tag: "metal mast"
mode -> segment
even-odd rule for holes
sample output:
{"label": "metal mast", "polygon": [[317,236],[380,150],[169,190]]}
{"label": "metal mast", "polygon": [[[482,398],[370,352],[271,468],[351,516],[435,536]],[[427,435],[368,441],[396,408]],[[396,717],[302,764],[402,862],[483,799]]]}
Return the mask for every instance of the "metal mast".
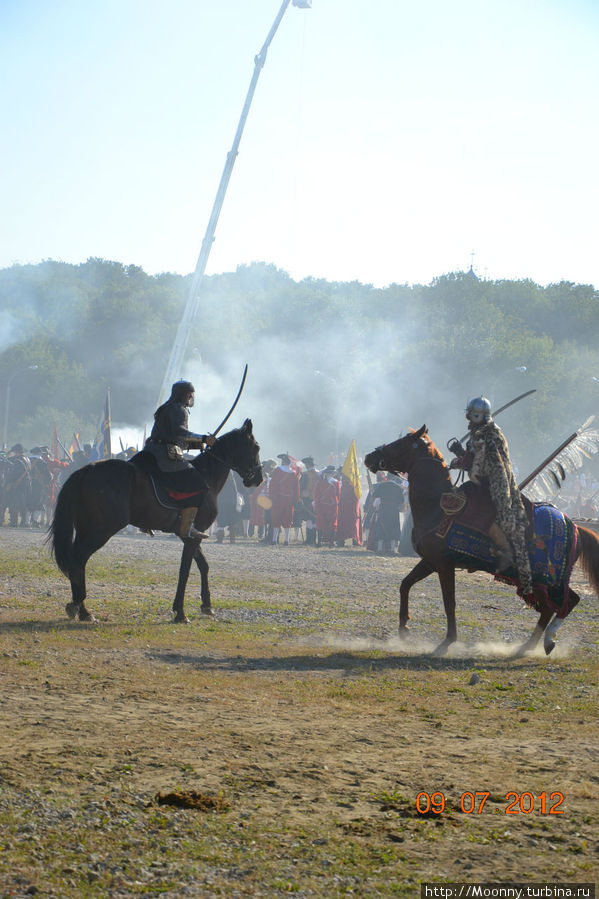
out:
{"label": "metal mast", "polygon": [[[189,337],[190,328],[197,311],[200,288],[213,242],[217,224],[245,125],[260,73],[265,63],[268,49],[291,0],[284,0],[269,32],[262,48],[255,58],[255,67],[237,128],[232,147],[228,154],[216,195],[212,210],[188,293],[188,297],[182,318],[179,325],[160,391],[159,405],[169,396],[172,383],[182,377],[182,370]],[[293,5],[302,8],[311,8],[311,0],[293,0]]]}

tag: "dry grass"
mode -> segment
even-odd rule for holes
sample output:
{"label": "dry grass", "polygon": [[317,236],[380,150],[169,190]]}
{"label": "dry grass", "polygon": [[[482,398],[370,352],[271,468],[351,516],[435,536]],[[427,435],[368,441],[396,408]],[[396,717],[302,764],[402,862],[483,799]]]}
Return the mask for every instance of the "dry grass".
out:
{"label": "dry grass", "polygon": [[[483,576],[459,577],[461,644],[444,660],[429,655],[445,624],[434,581],[417,587],[413,603],[414,642],[401,647],[395,636],[397,584],[412,561],[292,546],[287,552],[243,544],[233,547],[208,545],[216,619],[199,619],[196,577],[188,605],[192,625],[175,627],[168,617],[179,562],[175,542],[117,538],[90,564],[90,606],[100,619],[95,627],[69,622],[61,612],[68,597],[67,584],[49,563],[38,535],[0,531],[0,651],[3,675],[0,787],[0,894],[72,897],[137,896],[418,896],[421,880],[593,881],[599,847],[597,804],[597,654],[599,602],[587,594],[563,629],[563,639],[554,656],[510,660],[507,647],[533,630],[534,616],[507,590]],[[534,795],[534,812],[507,814],[509,791]],[[443,813],[418,814],[418,794],[444,794]],[[459,805],[473,793],[476,811],[467,815]],[[178,805],[162,804],[160,796],[184,797]]]}

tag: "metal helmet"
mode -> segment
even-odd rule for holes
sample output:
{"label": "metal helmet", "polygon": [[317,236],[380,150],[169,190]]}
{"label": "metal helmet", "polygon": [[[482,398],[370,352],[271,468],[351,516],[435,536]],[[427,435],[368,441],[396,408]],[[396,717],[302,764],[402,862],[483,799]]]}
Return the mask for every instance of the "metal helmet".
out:
{"label": "metal helmet", "polygon": [[492,422],[491,405],[488,399],[483,396],[478,396],[470,400],[466,408],[466,419],[475,424],[479,424]]}
{"label": "metal helmet", "polygon": [[183,402],[189,393],[195,392],[194,386],[190,381],[181,380],[174,383],[172,386],[170,399],[176,402]]}

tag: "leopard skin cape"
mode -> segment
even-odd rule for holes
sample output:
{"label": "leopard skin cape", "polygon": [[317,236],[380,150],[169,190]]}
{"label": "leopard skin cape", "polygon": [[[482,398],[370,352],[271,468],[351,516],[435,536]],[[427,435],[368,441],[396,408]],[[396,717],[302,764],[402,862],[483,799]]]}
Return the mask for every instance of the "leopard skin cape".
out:
{"label": "leopard skin cape", "polygon": [[496,522],[512,543],[521,586],[525,595],[532,593],[532,578],[529,559],[526,547],[525,532],[527,525],[527,517],[511,464],[507,442],[501,430],[493,420],[472,430],[471,438],[474,457],[470,476],[480,481],[487,478],[491,497],[496,508]]}

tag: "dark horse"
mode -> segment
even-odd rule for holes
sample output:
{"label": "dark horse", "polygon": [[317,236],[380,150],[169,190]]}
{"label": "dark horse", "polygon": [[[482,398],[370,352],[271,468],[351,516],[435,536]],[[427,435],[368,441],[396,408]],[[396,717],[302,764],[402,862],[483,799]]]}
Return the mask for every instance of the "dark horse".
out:
{"label": "dark horse", "polygon": [[[85,621],[93,620],[93,616],[85,607],[86,590],[85,569],[88,559],[120,530],[131,524],[147,532],[154,530],[176,532],[178,510],[164,507],[157,501],[150,478],[134,462],[107,460],[87,465],[73,473],[64,484],[59,494],[48,538],[56,563],[71,583],[72,601],[65,607],[69,617]],[[263,480],[258,445],[252,433],[252,423],[248,418],[242,426],[218,438],[212,447],[196,457],[192,463],[203,476],[206,485],[195,521],[196,529],[207,530],[217,516],[217,498],[232,468],[241,476],[246,487],[258,486]],[[192,561],[196,561],[201,577],[201,612],[206,615],[212,615],[208,582],[208,564],[201,549],[201,539],[184,538],[177,589],[172,608],[176,622],[185,622],[184,595]]]}
{"label": "dark horse", "polygon": [[[389,444],[378,447],[365,457],[365,465],[374,473],[381,470],[406,473],[409,484],[409,500],[414,523],[413,544],[421,559],[400,584],[399,635],[407,636],[409,613],[408,600],[410,588],[436,571],[439,578],[447,622],[447,636],[435,651],[435,655],[442,655],[457,638],[455,611],[455,569],[467,567],[468,571],[481,570],[475,567],[475,560],[470,560],[468,565],[461,565],[449,557],[446,551],[446,538],[436,535],[443,513],[440,506],[441,494],[453,493],[450,471],[439,451],[427,435],[427,428],[423,425],[420,429]],[[517,650],[517,656],[534,648],[543,634],[546,654],[554,648],[555,633],[565,615],[556,616],[548,628],[554,612],[539,589],[535,588],[534,597],[540,617],[531,637]],[[577,556],[594,592],[599,596],[599,538],[592,532],[578,525],[578,547]],[[580,601],[578,596],[570,587],[566,614]]]}

